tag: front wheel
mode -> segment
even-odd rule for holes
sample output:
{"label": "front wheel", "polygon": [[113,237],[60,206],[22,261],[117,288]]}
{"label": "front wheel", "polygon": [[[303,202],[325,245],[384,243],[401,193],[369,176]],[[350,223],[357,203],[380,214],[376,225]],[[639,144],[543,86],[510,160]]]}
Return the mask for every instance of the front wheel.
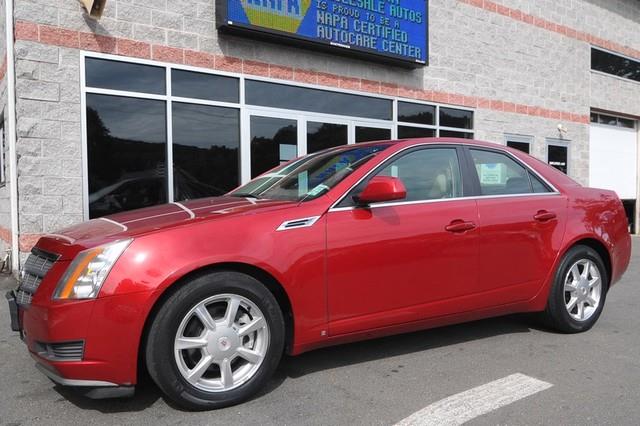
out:
{"label": "front wheel", "polygon": [[158,312],[150,327],[146,347],[146,360],[150,375],[165,394],[179,405],[188,409],[199,410],[219,408],[242,402],[260,390],[268,381],[279,362],[284,346],[284,320],[276,299],[260,282],[249,276],[235,272],[217,272],[200,276],[186,283],[166,300]]}
{"label": "front wheel", "polygon": [[576,333],[589,330],[597,321],[604,307],[608,285],[607,271],[599,254],[589,246],[577,245],[569,250],[563,258],[556,273],[553,285],[551,289],[544,317],[548,325],[562,332],[569,333]]}

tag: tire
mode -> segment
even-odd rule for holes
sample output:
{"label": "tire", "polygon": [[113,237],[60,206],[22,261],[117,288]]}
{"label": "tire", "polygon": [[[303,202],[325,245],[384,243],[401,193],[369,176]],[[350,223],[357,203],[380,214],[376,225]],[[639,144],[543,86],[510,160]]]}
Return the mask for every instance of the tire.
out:
{"label": "tire", "polygon": [[[245,274],[229,271],[223,271],[204,274],[193,278],[168,297],[151,323],[145,347],[145,359],[150,376],[167,397],[179,406],[189,410],[205,410],[221,408],[245,401],[265,386],[275,370],[283,353],[285,330],[283,315],[274,296],[261,282]],[[237,313],[231,319],[230,308]]]}
{"label": "tire", "polygon": [[556,272],[553,284],[550,290],[546,309],[543,314],[543,320],[549,326],[563,333],[577,333],[589,330],[596,323],[602,312],[605,302],[609,282],[609,278],[603,261],[598,253],[592,248],[582,245],[575,245],[565,254]]}

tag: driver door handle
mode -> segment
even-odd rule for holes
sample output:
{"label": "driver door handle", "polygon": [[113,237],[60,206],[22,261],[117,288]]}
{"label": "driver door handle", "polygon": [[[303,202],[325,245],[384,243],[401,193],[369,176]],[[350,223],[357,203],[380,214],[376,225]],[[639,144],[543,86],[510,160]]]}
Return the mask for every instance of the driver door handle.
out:
{"label": "driver door handle", "polygon": [[445,226],[445,230],[449,232],[457,233],[461,233],[476,228],[476,226],[473,222],[460,220],[453,220],[449,225]]}

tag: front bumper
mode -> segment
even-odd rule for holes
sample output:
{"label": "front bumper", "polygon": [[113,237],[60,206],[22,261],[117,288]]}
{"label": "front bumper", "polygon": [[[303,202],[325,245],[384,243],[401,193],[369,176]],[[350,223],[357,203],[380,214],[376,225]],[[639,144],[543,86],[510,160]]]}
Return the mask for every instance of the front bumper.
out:
{"label": "front bumper", "polygon": [[[32,304],[27,306],[19,305],[13,292],[9,292],[6,296],[11,315],[12,330],[19,331],[36,363],[37,368],[57,384],[79,388],[86,396],[94,398],[132,396],[137,379],[138,349],[145,319],[148,313],[148,300],[151,294],[147,292],[88,300],[65,302],[52,301],[48,298],[36,293]],[[41,349],[48,344],[54,345],[75,341],[84,341],[84,350],[76,359],[61,359]]]}

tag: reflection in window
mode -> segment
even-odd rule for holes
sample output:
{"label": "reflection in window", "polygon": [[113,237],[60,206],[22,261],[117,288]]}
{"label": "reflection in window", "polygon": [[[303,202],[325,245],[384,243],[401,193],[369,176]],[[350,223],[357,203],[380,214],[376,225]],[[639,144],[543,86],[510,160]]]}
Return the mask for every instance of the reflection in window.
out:
{"label": "reflection in window", "polygon": [[172,107],[173,143],[174,199],[179,200],[192,199],[225,194],[239,184],[239,147],[240,143],[239,126],[239,109],[227,108],[173,102]]}
{"label": "reflection in window", "polygon": [[360,117],[390,120],[392,116],[392,100],[351,94],[292,86],[251,80],[246,80],[245,84],[246,100],[247,104],[306,111]]}
{"label": "reflection in window", "polygon": [[284,162],[291,160],[297,156],[297,122],[293,120],[275,118],[252,116],[250,120],[251,162],[251,174],[252,178],[257,176],[275,167]]}
{"label": "reflection in window", "polygon": [[439,125],[443,127],[451,127],[467,129],[473,129],[473,111],[462,110],[451,108],[440,107],[440,118]]}
{"label": "reflection in window", "polygon": [[398,126],[398,138],[401,139],[415,138],[430,137],[435,137],[436,132],[435,129],[431,129],[415,127],[403,126]]}
{"label": "reflection in window", "polygon": [[398,102],[398,121],[408,122],[422,124],[431,125],[435,125],[435,113],[436,107],[432,105],[428,105],[404,102]]}
{"label": "reflection in window", "polygon": [[87,87],[94,87],[108,89],[165,95],[166,91],[166,84],[165,82],[166,72],[164,67],[160,67],[93,58],[86,58],[85,67],[86,83]]}
{"label": "reflection in window", "polygon": [[86,100],[87,142],[89,193],[89,216],[93,218],[117,212],[159,204],[167,201],[166,168],[166,104],[161,101],[92,94],[88,94]]}
{"label": "reflection in window", "polygon": [[187,71],[178,70],[171,70],[172,80],[172,95],[180,97],[200,99],[225,102],[231,102],[235,103],[239,102],[239,79],[230,77]]}
{"label": "reflection in window", "polygon": [[532,189],[527,170],[511,158],[504,154],[488,151],[471,149],[470,152],[476,168],[480,185],[481,195],[493,195],[522,194],[531,193]]}
{"label": "reflection in window", "polygon": [[307,153],[313,153],[325,149],[342,145],[346,145],[348,142],[348,126],[341,124],[313,122],[307,122]]}
{"label": "reflection in window", "polygon": [[391,129],[367,127],[356,126],[355,131],[355,139],[356,143],[372,141],[387,140],[391,139]]}

